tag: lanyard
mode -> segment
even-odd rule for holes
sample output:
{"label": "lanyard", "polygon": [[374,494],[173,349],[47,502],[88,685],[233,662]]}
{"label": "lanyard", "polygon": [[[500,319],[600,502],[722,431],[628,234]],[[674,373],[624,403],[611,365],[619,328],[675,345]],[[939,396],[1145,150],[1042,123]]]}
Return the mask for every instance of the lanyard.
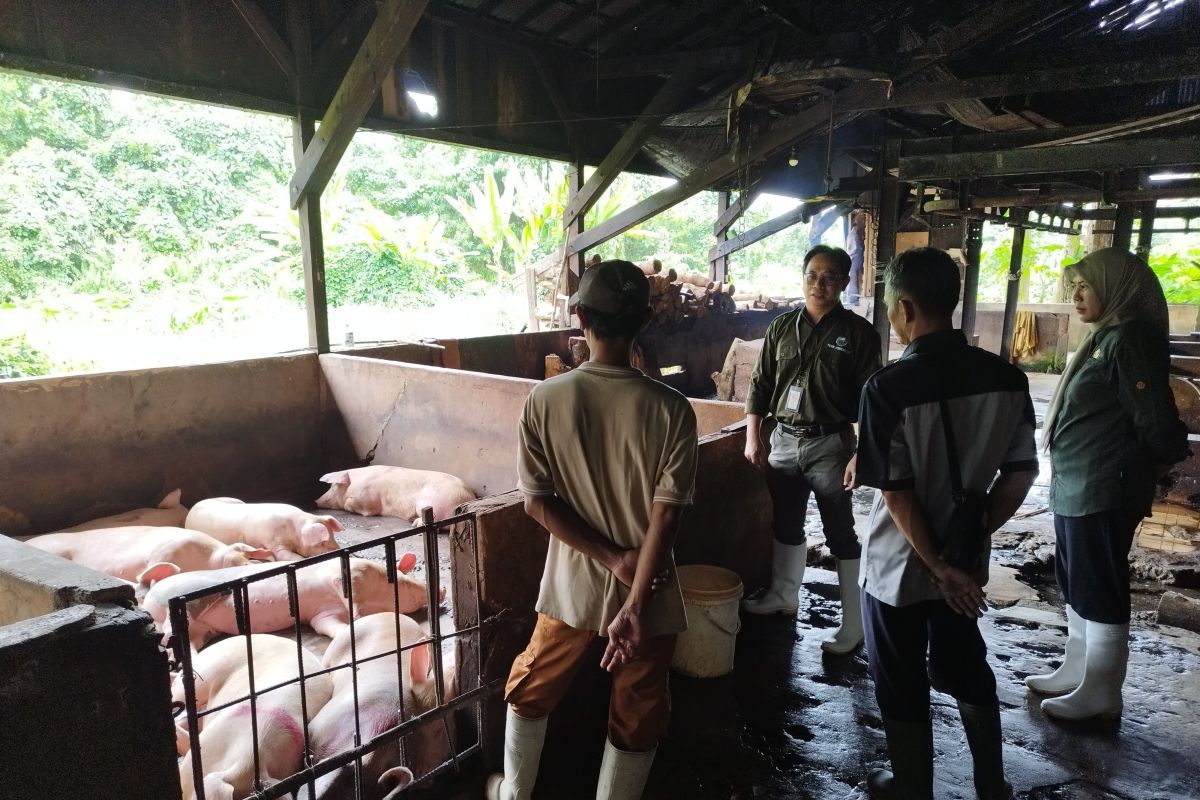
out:
{"label": "lanyard", "polygon": [[[816,360],[815,354],[812,358],[805,357],[811,352],[809,345],[816,336],[816,328],[821,322],[815,323],[813,333],[804,339],[801,334],[805,312],[802,306],[796,320],[796,331],[799,355],[801,360],[801,371],[797,381],[798,385],[805,386]],[[818,341],[815,351],[818,355],[834,334],[836,325],[835,321],[829,321],[828,329]],[[832,310],[823,317],[823,321],[837,310]]]}

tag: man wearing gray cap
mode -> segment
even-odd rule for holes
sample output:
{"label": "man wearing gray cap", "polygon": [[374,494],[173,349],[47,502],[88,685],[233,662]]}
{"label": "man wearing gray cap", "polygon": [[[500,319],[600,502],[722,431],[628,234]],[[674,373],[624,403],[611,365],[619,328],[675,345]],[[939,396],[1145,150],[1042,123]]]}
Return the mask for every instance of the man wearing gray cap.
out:
{"label": "man wearing gray cap", "polygon": [[519,489],[525,494],[525,511],[552,535],[536,608],[538,621],[526,650],[514,662],[506,688],[507,715],[503,774],[492,775],[487,785],[488,800],[529,800],[535,783],[549,715],[561,699],[598,636],[608,640],[600,666],[613,673],[607,737],[596,796],[600,800],[635,800],[641,797],[658,744],[669,720],[668,670],[677,634],[687,628],[682,599],[675,577],[672,550],[682,508],[692,501],[697,455],[696,419],[689,402],[679,393],[630,366],[633,341],[650,319],[648,278],[634,265],[625,261],[606,261],[587,269],[572,300],[590,349],[590,360],[574,370],[539,384],[528,397],[519,424]]}

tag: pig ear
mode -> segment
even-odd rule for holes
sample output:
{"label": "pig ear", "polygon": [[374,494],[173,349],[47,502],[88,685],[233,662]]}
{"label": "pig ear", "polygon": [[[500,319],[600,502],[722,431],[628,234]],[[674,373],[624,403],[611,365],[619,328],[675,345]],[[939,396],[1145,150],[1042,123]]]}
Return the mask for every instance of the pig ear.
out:
{"label": "pig ear", "polygon": [[345,530],[341,523],[334,517],[326,515],[319,518],[320,520],[331,533],[336,532],[341,532]]}
{"label": "pig ear", "polygon": [[311,548],[319,546],[333,540],[333,536],[330,530],[323,524],[319,522],[312,522],[302,526],[300,530],[300,542],[306,548]]}
{"label": "pig ear", "polygon": [[401,573],[408,574],[412,572],[415,567],[417,562],[417,558],[415,554],[410,552],[403,555],[398,562],[398,568]]}
{"label": "pig ear", "polygon": [[169,493],[162,499],[158,505],[158,508],[166,509],[179,507],[181,504],[181,489],[175,489]]}
{"label": "pig ear", "polygon": [[158,581],[181,572],[180,567],[170,562],[159,562],[149,566],[149,567],[137,576],[137,582],[142,585],[147,586],[151,586]]}
{"label": "pig ear", "polygon": [[348,471],[343,470],[329,473],[320,477],[319,481],[335,485],[350,485],[350,477]]}
{"label": "pig ear", "polygon": [[250,560],[267,561],[276,561],[275,552],[267,549],[257,548],[252,545],[245,543],[239,542],[228,545],[230,549],[243,554]]}
{"label": "pig ear", "polygon": [[430,654],[428,642],[424,642],[409,651],[410,657],[410,681],[413,683],[422,683],[429,680],[430,664]]}
{"label": "pig ear", "polygon": [[208,773],[204,779],[204,791],[206,800],[234,800],[234,788],[231,784],[227,782],[223,776],[217,773]]}
{"label": "pig ear", "polygon": [[407,767],[397,766],[384,771],[379,778],[378,784],[384,791],[390,791],[383,800],[389,800],[413,782],[413,774]]}

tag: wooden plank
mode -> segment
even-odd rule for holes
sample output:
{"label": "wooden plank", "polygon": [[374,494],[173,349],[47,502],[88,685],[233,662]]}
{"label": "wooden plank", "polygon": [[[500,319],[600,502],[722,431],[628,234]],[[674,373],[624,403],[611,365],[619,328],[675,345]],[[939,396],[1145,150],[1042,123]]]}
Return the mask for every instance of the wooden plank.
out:
{"label": "wooden plank", "polygon": [[899,177],[906,181],[960,180],[989,177],[1086,171],[1103,171],[1200,163],[1200,151],[1193,136],[1174,139],[1163,138],[1128,141],[1110,141],[1065,147],[1043,146],[986,152],[904,156],[899,160]]}
{"label": "wooden plank", "polygon": [[688,69],[675,74],[666,80],[646,106],[641,115],[627,127],[621,138],[569,203],[564,215],[566,222],[584,216],[630,162],[660,124],[663,117],[675,109],[679,99],[693,87],[694,73]]}
{"label": "wooden plank", "polygon": [[[1141,221],[1138,234],[1136,254],[1144,259],[1148,259],[1152,248],[1152,240],[1155,226],[1156,206],[1155,202],[1145,202],[1140,204],[1140,217]],[[1168,213],[1174,218],[1175,212],[1172,208]]]}
{"label": "wooden plank", "polygon": [[[717,197],[718,225],[713,228],[717,246],[725,242],[727,238],[726,233],[728,229],[728,224],[723,228],[719,226],[720,219],[726,215],[730,207],[730,191],[720,191]],[[717,283],[724,283],[728,272],[729,259],[726,255],[709,260],[709,279]]]}
{"label": "wooden plank", "polygon": [[230,0],[268,52],[290,81],[295,78],[295,61],[290,48],[268,19],[258,4],[252,0]]}
{"label": "wooden plank", "polygon": [[888,140],[885,144],[883,153],[875,172],[880,183],[880,201],[876,227],[875,257],[872,266],[874,277],[874,291],[872,311],[872,322],[880,338],[882,363],[886,365],[889,361],[891,332],[885,291],[886,269],[896,253],[896,236],[903,196],[907,194],[908,187],[890,175],[898,160],[902,145],[899,140]]}
{"label": "wooden plank", "polygon": [[377,17],[335,95],[318,131],[308,146],[290,184],[291,207],[296,208],[304,194],[320,194],[373,102],[387,72],[393,69],[396,61],[425,10],[428,0],[384,0]]}
{"label": "wooden plank", "polygon": [[801,222],[807,221],[824,209],[834,205],[833,201],[819,201],[810,203],[802,203],[794,209],[777,216],[710,249],[709,254],[709,261],[734,253],[752,244]]}
{"label": "wooden plank", "polygon": [[537,53],[531,53],[531,57],[543,85],[563,125],[567,140],[568,150],[574,152],[578,149],[579,138],[574,113],[571,108],[556,71],[548,60]]}

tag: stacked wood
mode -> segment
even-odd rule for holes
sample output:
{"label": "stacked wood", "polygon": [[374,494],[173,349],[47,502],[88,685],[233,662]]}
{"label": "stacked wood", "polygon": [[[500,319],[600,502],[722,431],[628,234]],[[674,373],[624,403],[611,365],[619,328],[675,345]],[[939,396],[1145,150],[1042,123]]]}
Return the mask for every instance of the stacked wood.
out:
{"label": "stacked wood", "polygon": [[636,264],[642,272],[647,275],[655,275],[661,273],[663,267],[662,262],[656,258],[648,261],[643,261]]}
{"label": "stacked wood", "polygon": [[572,369],[556,354],[549,354],[545,356],[545,378],[548,379],[567,372]]}
{"label": "stacked wood", "polygon": [[576,368],[590,359],[590,351],[585,337],[579,336],[569,338],[568,343],[571,366]]}
{"label": "stacked wood", "polygon": [[746,341],[736,337],[732,343],[721,371],[712,375],[717,391],[717,400],[744,402],[749,391],[750,378],[762,350],[764,339]]}

